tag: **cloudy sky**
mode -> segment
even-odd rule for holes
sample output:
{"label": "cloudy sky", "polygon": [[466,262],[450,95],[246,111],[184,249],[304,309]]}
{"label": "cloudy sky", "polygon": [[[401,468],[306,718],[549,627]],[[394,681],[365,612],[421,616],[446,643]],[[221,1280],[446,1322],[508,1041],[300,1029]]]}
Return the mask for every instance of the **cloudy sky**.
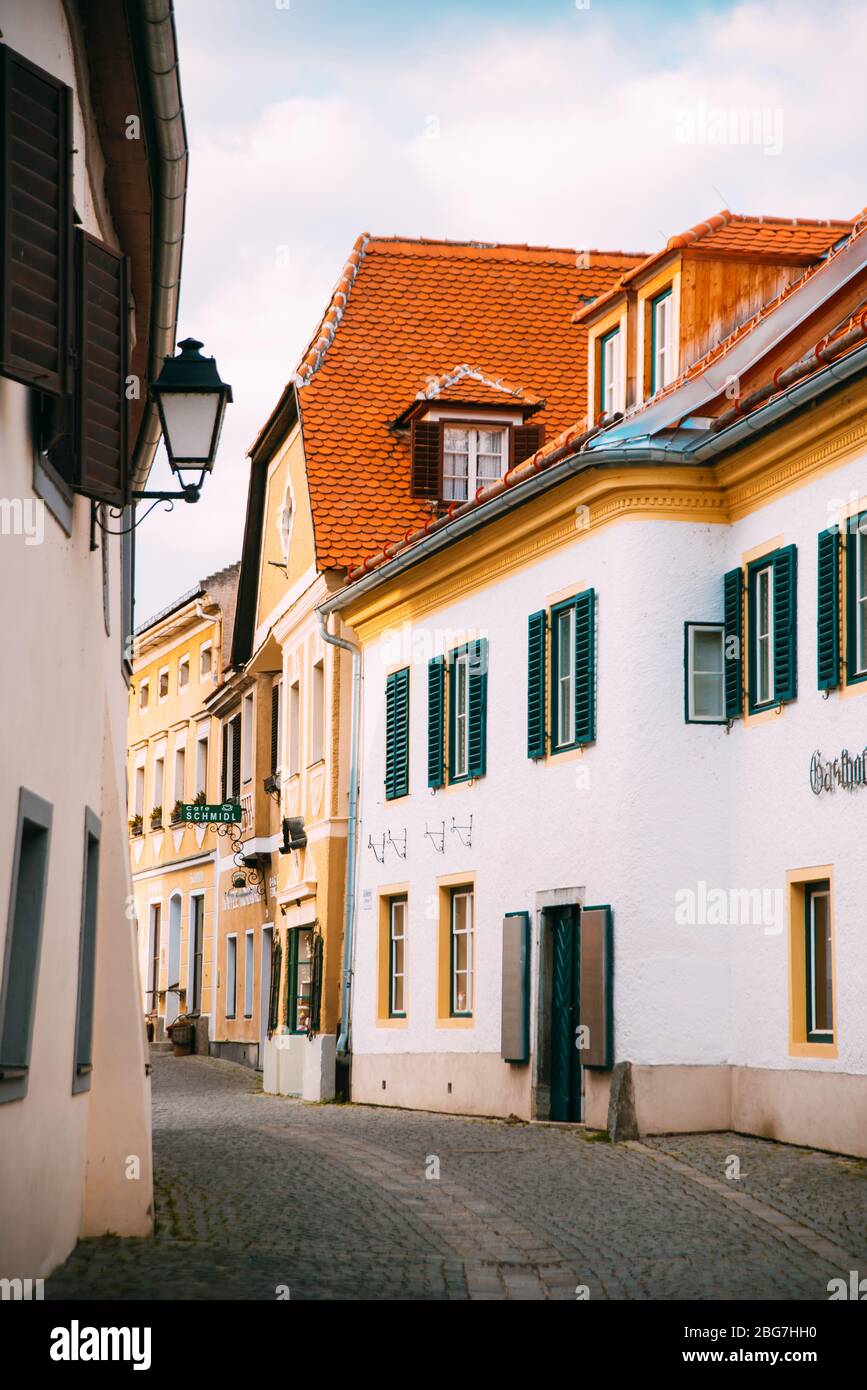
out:
{"label": "cloudy sky", "polygon": [[[734,211],[808,217],[848,217],[867,204],[867,137],[857,75],[844,59],[867,52],[867,9],[862,0],[753,0],[380,0],[175,0],[191,163],[179,335],[200,337],[233,387],[216,471],[198,505],[150,515],[138,532],[137,623],[240,554],[248,470],[246,451],[304,351],[358,232],[648,251],[726,205]],[[150,483],[170,485],[161,456]]]}

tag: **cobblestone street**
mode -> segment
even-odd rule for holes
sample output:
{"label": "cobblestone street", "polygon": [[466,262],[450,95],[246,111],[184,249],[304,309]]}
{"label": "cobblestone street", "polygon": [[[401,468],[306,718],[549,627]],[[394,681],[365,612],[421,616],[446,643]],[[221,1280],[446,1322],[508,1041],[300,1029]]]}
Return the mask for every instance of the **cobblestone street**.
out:
{"label": "cobblestone street", "polygon": [[[275,1299],[282,1285],[292,1299],[576,1298],[576,1285],[586,1285],[591,1299],[827,1299],[827,1280],[867,1266],[867,1163],[727,1134],[665,1138],[615,1146],[574,1129],[338,1105],[314,1105],[263,1095],[255,1075],[230,1063],[157,1055],[153,1073],[157,1230],[154,1241],[106,1238],[84,1242],[47,1284],[48,1299]],[[730,1155],[740,1158],[740,1180],[725,1178]]]}

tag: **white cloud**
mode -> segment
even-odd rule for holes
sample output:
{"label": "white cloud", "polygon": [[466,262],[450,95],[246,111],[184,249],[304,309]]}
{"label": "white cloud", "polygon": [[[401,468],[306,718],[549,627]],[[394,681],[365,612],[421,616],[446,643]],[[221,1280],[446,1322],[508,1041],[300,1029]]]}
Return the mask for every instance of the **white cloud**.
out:
{"label": "white cloud", "polygon": [[[247,479],[245,453],[308,342],[359,231],[649,250],[727,203],[733,210],[814,217],[850,215],[867,203],[867,148],[857,80],[845,74],[845,58],[867,48],[867,10],[856,2],[753,4],[695,14],[654,7],[655,26],[632,24],[622,8],[599,4],[580,12],[565,4],[551,23],[548,9],[528,3],[524,20],[493,18],[491,5],[456,18],[431,7],[423,35],[408,40],[397,23],[386,43],[381,23],[354,29],[348,45],[337,17],[332,32],[293,9],[260,33],[251,6],[179,7],[181,63],[192,150],[180,331],[202,337],[234,389],[217,470],[198,506],[148,520],[139,533],[139,615],[143,617],[240,552]],[[678,144],[677,121],[682,110],[781,112],[782,151],[769,157],[760,145]],[[367,0],[371,21],[392,9],[384,0]]]}

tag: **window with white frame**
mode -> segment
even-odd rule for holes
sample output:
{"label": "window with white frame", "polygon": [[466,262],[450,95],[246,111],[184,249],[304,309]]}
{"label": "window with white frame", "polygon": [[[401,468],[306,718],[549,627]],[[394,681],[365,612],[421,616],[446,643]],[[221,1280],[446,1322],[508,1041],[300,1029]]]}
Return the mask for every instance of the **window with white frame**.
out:
{"label": "window with white frame", "polygon": [[289,710],[289,746],[288,750],[289,760],[288,773],[290,777],[300,772],[301,724],[300,683],[296,680],[290,687]]}
{"label": "window with white frame", "polygon": [[406,975],[407,897],[395,897],[390,902],[389,958],[389,1016],[394,1017],[406,1017],[405,981]]}
{"label": "window with white frame", "polygon": [[852,539],[853,561],[850,565],[847,580],[852,589],[851,610],[854,616],[853,629],[853,639],[854,671],[850,672],[850,677],[867,675],[867,532],[867,515],[863,514],[859,518]]}
{"label": "window with white frame", "polygon": [[827,879],[807,884],[805,894],[806,918],[806,1009],[807,1041],[832,1043],[834,1039],[833,974],[830,883]]}
{"label": "window with white frame", "polygon": [[184,800],[185,786],[186,754],[186,748],[185,743],[178,743],[175,748],[174,763],[173,791],[172,796],[173,805]]}
{"label": "window with white frame", "polygon": [[613,415],[623,410],[624,406],[623,373],[623,333],[619,327],[601,337],[600,346],[600,389],[599,393],[600,409],[607,416]]}
{"label": "window with white frame", "polygon": [[237,999],[237,935],[228,935],[227,940],[225,1014],[227,1019],[234,1019],[236,1015]]}
{"label": "window with white frame", "polygon": [[325,683],[324,662],[320,660],[314,664],[312,672],[311,742],[311,762],[315,763],[324,757],[324,707]]}
{"label": "window with white frame", "polygon": [[724,624],[686,623],[686,722],[726,723],[724,659],[725,631]]}
{"label": "window with white frame", "polygon": [[669,385],[674,378],[675,348],[673,337],[673,295],[670,287],[651,301],[651,395]]}
{"label": "window with white frame", "polygon": [[152,810],[153,815],[162,810],[164,794],[165,756],[160,756],[155,759],[154,766]]}
{"label": "window with white frame", "polygon": [[150,685],[149,680],[144,680],[140,683],[139,690],[139,709],[143,710],[147,708],[149,703],[149,695]]}
{"label": "window with white frame", "polygon": [[244,988],[244,1014],[246,1018],[251,1018],[253,1013],[254,987],[254,930],[247,930],[245,934],[245,965]]}
{"label": "window with white frame", "polygon": [[169,667],[161,669],[158,675],[158,697],[160,702],[164,701],[168,696],[169,690]]}
{"label": "window with white frame", "polygon": [[190,660],[188,654],[180,660],[178,668],[178,686],[179,690],[183,690],[189,685],[190,669]]}
{"label": "window with white frame", "polygon": [[204,895],[197,895],[190,898],[190,923],[191,983],[190,1006],[191,1011],[200,1011],[202,1003],[203,961],[204,905]]}
{"label": "window with white frame", "polygon": [[242,781],[247,782],[252,778],[253,748],[254,698],[253,693],[249,692],[244,696],[242,708],[243,712],[242,725]]}
{"label": "window with white frame", "polygon": [[555,630],[554,638],[556,646],[551,670],[556,682],[555,697],[556,703],[554,737],[554,747],[570,746],[575,741],[575,607],[571,604],[555,612],[554,616]]}
{"label": "window with white frame", "polygon": [[451,691],[453,702],[452,737],[452,753],[450,773],[452,780],[467,777],[469,749],[469,689],[470,655],[466,649],[455,655],[451,669]]}
{"label": "window with white frame", "polygon": [[446,501],[465,501],[474,497],[477,490],[503,476],[508,467],[508,431],[504,428],[485,429],[478,427],[445,425],[443,440],[443,496]]}
{"label": "window with white frame", "polygon": [[455,888],[451,894],[451,1012],[453,1016],[470,1016],[473,1010],[474,944],[474,895],[471,888]]}
{"label": "window with white frame", "polygon": [[209,642],[202,645],[200,649],[199,666],[199,675],[201,681],[211,677],[213,669],[213,659],[212,644]]}
{"label": "window with white frame", "polygon": [[207,730],[198,732],[196,747],[196,778],[195,795],[203,793],[207,796],[208,778],[208,763],[209,735]]}
{"label": "window with white frame", "polygon": [[140,817],[144,814],[145,780],[146,771],[144,757],[135,767],[133,812],[136,817]]}
{"label": "window with white frame", "polygon": [[773,591],[773,566],[769,564],[757,570],[754,577],[755,591],[754,613],[755,617],[755,629],[753,635],[755,674],[755,704],[759,706],[771,703],[774,698],[774,614]]}

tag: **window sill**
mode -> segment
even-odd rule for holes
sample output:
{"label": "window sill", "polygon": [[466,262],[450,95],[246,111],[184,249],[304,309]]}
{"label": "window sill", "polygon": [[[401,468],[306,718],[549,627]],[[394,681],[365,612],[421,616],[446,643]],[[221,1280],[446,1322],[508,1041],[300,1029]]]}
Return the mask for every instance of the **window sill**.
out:
{"label": "window sill", "polygon": [[839,1055],[839,1049],[836,1041],[827,1043],[804,1041],[790,1042],[788,1053],[791,1058],[836,1060]]}
{"label": "window sill", "polygon": [[461,1028],[469,1028],[473,1027],[475,1021],[473,1015],[460,1015],[456,1016],[438,1017],[436,1021],[436,1026],[438,1029]]}

